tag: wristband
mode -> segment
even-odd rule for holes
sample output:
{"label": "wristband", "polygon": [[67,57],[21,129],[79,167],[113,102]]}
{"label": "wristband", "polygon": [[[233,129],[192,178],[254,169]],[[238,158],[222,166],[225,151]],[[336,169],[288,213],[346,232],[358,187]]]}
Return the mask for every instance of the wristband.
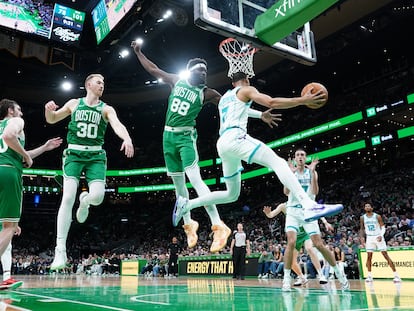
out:
{"label": "wristband", "polygon": [[248,112],[248,116],[251,118],[255,118],[260,119],[262,115],[262,112],[260,111],[249,108]]}

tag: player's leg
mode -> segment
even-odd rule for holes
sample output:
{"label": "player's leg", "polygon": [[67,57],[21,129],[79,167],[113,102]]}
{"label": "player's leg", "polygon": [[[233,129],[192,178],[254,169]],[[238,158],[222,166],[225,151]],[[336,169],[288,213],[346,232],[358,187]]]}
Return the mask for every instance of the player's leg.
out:
{"label": "player's leg", "polygon": [[343,208],[342,204],[324,205],[320,205],[310,199],[289,167],[286,161],[280,157],[270,148],[258,140],[247,135],[246,139],[248,139],[253,144],[258,144],[254,153],[250,155],[246,161],[249,163],[256,163],[272,169],[276,174],[283,185],[288,188],[291,192],[298,200],[305,209],[305,221],[311,221],[326,216],[331,216],[340,212]]}
{"label": "player's leg", "polygon": [[23,190],[21,178],[21,173],[16,169],[12,167],[0,166],[0,222],[2,222],[2,227],[0,233],[0,255],[2,255],[11,242],[20,219],[22,206],[22,196]]}
{"label": "player's leg", "polygon": [[[211,228],[213,232],[213,241],[210,248],[210,252],[214,253],[219,251],[226,246],[229,237],[231,233],[230,229],[221,219],[217,210],[216,205],[212,204],[213,205],[204,206],[210,218],[212,224]],[[195,164],[190,167],[186,167],[185,171],[191,183],[199,196],[207,195],[212,192],[210,190],[204,182],[201,177],[199,166]]]}
{"label": "player's leg", "polygon": [[325,284],[327,283],[327,279],[326,278],[323,274],[319,258],[315,251],[313,247],[312,241],[309,239],[307,239],[304,243],[305,248],[318,274],[318,276],[320,284]]}
{"label": "player's leg", "polygon": [[11,274],[12,254],[12,247],[11,240],[4,252],[1,256],[1,261],[3,273],[3,281],[5,281],[11,278]]}
{"label": "player's leg", "polygon": [[[208,205],[229,203],[237,200],[240,194],[241,188],[241,162],[238,158],[228,159],[221,156],[226,190],[222,191],[214,191],[194,199],[190,200],[186,200],[182,198],[178,197],[173,214],[173,224],[176,226],[184,214],[195,208]],[[230,175],[229,172],[233,172]]]}
{"label": "player's leg", "polygon": [[[400,283],[401,281],[401,280],[396,269],[395,265],[389,255],[387,251],[385,250],[383,251],[381,251],[381,252],[383,256],[387,261],[394,274],[394,279],[392,280],[396,283]],[[384,243],[385,245],[385,240]]]}
{"label": "player's leg", "polygon": [[285,250],[283,261],[284,261],[284,273],[282,285],[282,291],[291,291],[291,272],[293,259],[295,248],[297,234],[297,230],[294,226],[290,225],[292,222],[292,218],[287,214],[286,221],[286,225],[285,229],[287,238],[287,246]]}
{"label": "player's leg", "polygon": [[94,180],[88,183],[89,192],[85,191],[82,192],[79,197],[79,206],[76,213],[76,218],[79,223],[84,223],[89,215],[89,209],[90,205],[98,206],[103,202],[105,193],[105,182],[102,180]]}
{"label": "player's leg", "polygon": [[79,206],[76,213],[76,217],[79,223],[84,223],[89,215],[89,208],[91,204],[95,206],[99,205],[103,202],[105,193],[105,188],[107,163],[106,154],[107,153],[103,150],[99,151],[93,152],[81,152],[80,156],[87,159],[87,161],[83,166],[83,170],[85,173],[86,179],[88,183],[89,191],[84,191],[80,194],[79,199]]}
{"label": "player's leg", "polygon": [[63,193],[61,203],[58,211],[57,220],[57,232],[56,241],[55,256],[50,268],[52,270],[56,270],[63,269],[66,265],[67,258],[66,251],[66,243],[68,234],[72,220],[72,209],[74,204],[79,183],[77,179],[70,177],[64,176],[63,187]]}
{"label": "player's leg", "polygon": [[12,255],[12,247],[11,240],[5,251],[1,256],[1,262],[3,270],[3,281],[0,285],[0,289],[4,288],[11,289],[15,289],[23,285],[23,281],[19,281],[14,279],[11,275]]}
{"label": "player's leg", "polygon": [[293,254],[293,258],[291,266],[291,270],[297,275],[297,279],[295,283],[294,282],[294,286],[300,286],[305,285],[308,281],[306,277],[302,272],[301,268],[298,263],[298,257],[299,253],[296,247],[295,248]]}
{"label": "player's leg", "polygon": [[[345,290],[349,289],[349,283],[344,273],[341,273],[339,266],[338,266],[333,253],[327,248],[326,248],[324,243],[321,237],[318,223],[315,221],[311,223],[307,223],[304,227],[307,232],[319,232],[314,234],[310,235],[313,245],[320,251],[323,256],[333,269],[338,279],[341,284],[342,289]],[[308,229],[312,227],[311,231]]]}

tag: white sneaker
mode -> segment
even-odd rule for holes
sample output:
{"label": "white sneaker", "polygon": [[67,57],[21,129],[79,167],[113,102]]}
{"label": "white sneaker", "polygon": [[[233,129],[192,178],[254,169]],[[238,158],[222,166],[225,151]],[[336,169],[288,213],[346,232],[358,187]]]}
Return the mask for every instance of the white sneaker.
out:
{"label": "white sneaker", "polygon": [[262,274],[259,274],[258,277],[258,279],[261,279],[262,278]]}
{"label": "white sneaker", "polygon": [[268,274],[264,274],[262,277],[262,279],[268,279],[269,278]]}
{"label": "white sneaker", "polygon": [[282,286],[282,290],[283,292],[287,292],[291,291],[291,288],[290,281],[288,282],[283,281]]}
{"label": "white sneaker", "polygon": [[348,280],[345,278],[341,283],[341,289],[344,290],[349,290],[350,288],[350,286]]}
{"label": "white sneaker", "polygon": [[401,283],[401,280],[399,276],[395,276],[393,280],[394,283]]}
{"label": "white sneaker", "polygon": [[60,270],[66,267],[67,258],[66,251],[67,250],[61,250],[56,247],[55,250],[55,256],[53,262],[51,263],[50,270]]}
{"label": "white sneaker", "polygon": [[373,282],[373,278],[369,276],[365,279],[366,284],[367,283],[372,283]]}
{"label": "white sneaker", "polygon": [[341,212],[344,208],[342,204],[322,204],[314,203],[312,207],[304,209],[304,220],[307,222],[311,222],[319,219],[322,217],[328,217],[333,216]]}
{"label": "white sneaker", "polygon": [[296,281],[293,285],[294,286],[302,286],[306,284],[307,282],[308,284],[308,279],[305,277],[298,277]]}
{"label": "white sneaker", "polygon": [[89,212],[89,205],[84,202],[84,198],[88,195],[88,192],[84,191],[80,194],[79,199],[79,206],[76,213],[76,217],[78,222],[80,223],[84,223],[86,220],[88,216]]}
{"label": "white sneaker", "polygon": [[186,212],[185,211],[185,205],[187,204],[188,200],[188,199],[178,195],[177,197],[173,211],[172,218],[173,226],[176,227],[183,216]]}
{"label": "white sneaker", "polygon": [[322,284],[327,284],[328,282],[327,278],[323,275],[319,277],[319,283]]}

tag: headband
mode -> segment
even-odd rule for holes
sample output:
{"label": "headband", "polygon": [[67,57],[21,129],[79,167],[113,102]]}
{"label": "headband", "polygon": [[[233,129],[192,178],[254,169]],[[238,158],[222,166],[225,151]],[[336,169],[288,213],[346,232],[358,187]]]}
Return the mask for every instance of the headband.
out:
{"label": "headband", "polygon": [[206,70],[207,70],[207,66],[203,63],[198,63],[194,65],[187,70],[190,71],[190,72],[200,68],[202,68]]}

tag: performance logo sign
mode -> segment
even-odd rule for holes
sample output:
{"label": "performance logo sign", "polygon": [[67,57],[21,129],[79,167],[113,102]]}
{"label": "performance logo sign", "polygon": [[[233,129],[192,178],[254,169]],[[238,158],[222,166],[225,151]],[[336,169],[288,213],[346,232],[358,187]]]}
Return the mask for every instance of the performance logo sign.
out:
{"label": "performance logo sign", "polygon": [[75,10],[58,4],[55,4],[53,19],[50,36],[50,38],[70,45],[74,45],[78,46],[80,41],[83,25],[85,18],[85,13],[80,11]]}

